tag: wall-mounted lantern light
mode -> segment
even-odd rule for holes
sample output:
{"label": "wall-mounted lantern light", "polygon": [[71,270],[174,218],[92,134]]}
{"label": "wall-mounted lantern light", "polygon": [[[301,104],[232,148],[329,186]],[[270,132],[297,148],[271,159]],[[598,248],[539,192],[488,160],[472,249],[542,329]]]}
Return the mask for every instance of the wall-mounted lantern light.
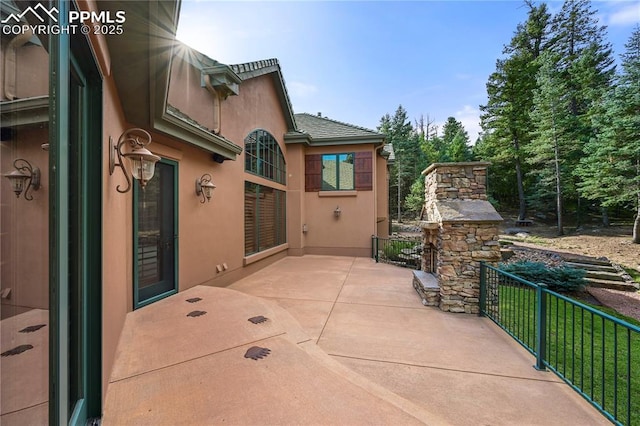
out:
{"label": "wall-mounted lantern light", "polygon": [[23,159],[16,159],[13,163],[15,170],[9,173],[3,174],[10,182],[13,190],[18,198],[24,190],[24,198],[29,201],[33,200],[33,196],[31,195],[30,190],[38,190],[40,186],[40,171],[37,167],[33,167],[29,162]]}
{"label": "wall-mounted lantern light", "polygon": [[337,206],[334,211],[334,216],[337,218],[339,218],[341,214],[341,210],[339,206]]}
{"label": "wall-mounted lantern light", "polygon": [[212,196],[213,191],[217,186],[212,182],[212,178],[210,174],[204,174],[198,180],[197,178],[195,183],[196,191],[196,195],[202,196],[201,203],[209,202]]}
{"label": "wall-mounted lantern light", "polygon": [[[131,188],[131,180],[129,176],[129,169],[133,178],[139,180],[142,188],[144,189],[148,181],[153,177],[155,170],[155,163],[160,160],[160,157],[155,155],[147,149],[145,147],[152,142],[150,134],[144,130],[139,128],[133,128],[125,131],[115,144],[110,136],[110,176],[114,173],[115,167],[121,167],[127,181],[127,186],[124,190],[120,189],[120,184],[116,188],[119,193],[127,193]],[[129,145],[130,151],[123,153],[122,148],[125,143]],[[123,161],[123,157],[128,160],[128,167]]]}

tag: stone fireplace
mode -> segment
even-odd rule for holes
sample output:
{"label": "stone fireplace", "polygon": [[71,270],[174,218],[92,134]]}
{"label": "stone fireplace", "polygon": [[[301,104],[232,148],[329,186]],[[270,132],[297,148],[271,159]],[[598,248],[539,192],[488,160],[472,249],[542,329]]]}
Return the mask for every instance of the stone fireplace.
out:
{"label": "stone fireplace", "polygon": [[[462,163],[434,163],[423,172],[425,179],[425,202],[421,224],[424,247],[432,247],[435,252],[435,271],[427,270],[427,265],[431,264],[431,258],[423,258],[423,268],[415,275],[414,286],[427,305],[437,305],[444,311],[466,313],[479,313],[480,261],[495,262],[500,261],[500,251],[498,239],[498,225],[503,219],[487,200],[486,190],[488,162],[464,162]],[[423,281],[419,289],[415,281]],[[439,301],[434,297],[439,293]],[[428,292],[431,297],[424,297]]]}

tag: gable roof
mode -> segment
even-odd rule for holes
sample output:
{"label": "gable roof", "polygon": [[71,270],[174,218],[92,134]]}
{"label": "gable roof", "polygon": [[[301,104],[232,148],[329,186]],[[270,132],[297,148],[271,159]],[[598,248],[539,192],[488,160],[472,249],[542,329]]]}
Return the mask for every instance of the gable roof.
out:
{"label": "gable roof", "polygon": [[285,118],[287,122],[288,131],[294,131],[296,128],[296,123],[293,112],[293,108],[289,97],[280,65],[278,59],[272,58],[270,59],[261,60],[246,63],[229,65],[230,69],[238,75],[242,80],[246,80],[266,75],[271,74],[278,93],[280,103],[284,112]]}
{"label": "gable roof", "polygon": [[289,143],[301,142],[305,139],[309,139],[306,142],[312,145],[366,144],[369,143],[379,144],[383,144],[385,139],[385,135],[366,128],[316,115],[305,113],[295,114],[297,126],[297,132],[288,134]]}

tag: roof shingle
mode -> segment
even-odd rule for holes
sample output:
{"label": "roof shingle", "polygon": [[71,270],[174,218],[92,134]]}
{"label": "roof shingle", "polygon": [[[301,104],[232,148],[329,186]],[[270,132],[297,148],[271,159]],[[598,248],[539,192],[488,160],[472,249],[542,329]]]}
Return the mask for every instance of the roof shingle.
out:
{"label": "roof shingle", "polygon": [[384,135],[369,129],[320,116],[305,113],[295,114],[297,130],[308,134],[314,139],[330,139],[337,138],[341,139],[348,138],[370,138],[383,139]]}

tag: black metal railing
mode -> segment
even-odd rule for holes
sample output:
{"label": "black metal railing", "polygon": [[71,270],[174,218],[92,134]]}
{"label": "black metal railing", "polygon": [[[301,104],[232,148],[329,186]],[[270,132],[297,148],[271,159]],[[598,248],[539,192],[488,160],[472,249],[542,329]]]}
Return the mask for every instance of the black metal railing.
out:
{"label": "black metal railing", "polygon": [[640,425],[640,400],[632,395],[640,395],[640,372],[637,367],[640,363],[640,327],[629,323],[599,310],[547,289],[545,285],[532,283],[488,265],[481,263],[480,313],[488,317],[512,336],[536,357],[536,368],[543,370],[547,368],[555,373],[613,422],[617,424],[630,425]]}
{"label": "black metal railing", "polygon": [[383,238],[372,235],[372,256],[377,262],[388,263],[400,266],[421,270],[424,258],[426,262],[425,269],[430,272],[435,272],[435,259],[436,253],[435,249],[432,245],[424,246],[421,238]]}

